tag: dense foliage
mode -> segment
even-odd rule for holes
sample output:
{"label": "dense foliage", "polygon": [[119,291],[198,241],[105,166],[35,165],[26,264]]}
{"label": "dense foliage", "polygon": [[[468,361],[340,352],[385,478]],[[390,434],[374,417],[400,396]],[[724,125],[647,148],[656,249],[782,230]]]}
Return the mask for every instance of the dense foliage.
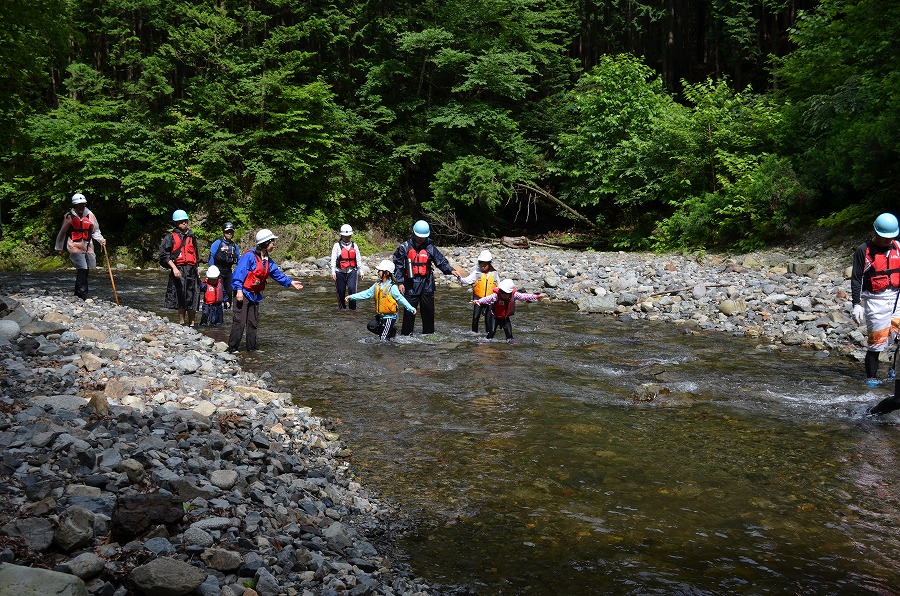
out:
{"label": "dense foliage", "polygon": [[701,5],[682,0],[591,3],[550,0],[351,1],[117,0],[37,0],[0,5],[0,153],[0,212],[5,256],[24,243],[47,247],[72,192],[85,192],[112,241],[151,251],[176,207],[188,210],[199,233],[211,234],[225,218],[246,226],[307,222],[344,223],[402,236],[422,213],[453,213],[452,222],[473,234],[536,230],[560,224],[559,215],[590,223],[597,242],[624,248],[666,248],[721,245],[749,247],[789,235],[812,221],[858,223],[891,204],[900,186],[900,50],[900,6],[887,0],[719,0]]}

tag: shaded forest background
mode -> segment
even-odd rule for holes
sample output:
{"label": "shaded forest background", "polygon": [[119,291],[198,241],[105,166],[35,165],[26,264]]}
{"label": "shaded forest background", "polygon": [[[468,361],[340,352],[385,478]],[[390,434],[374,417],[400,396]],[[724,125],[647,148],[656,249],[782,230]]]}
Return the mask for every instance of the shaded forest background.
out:
{"label": "shaded forest background", "polygon": [[84,192],[110,242],[150,256],[175,209],[186,209],[198,234],[212,239],[226,218],[245,228],[293,224],[328,233],[344,221],[381,235],[405,237],[413,220],[426,216],[446,239],[573,229],[597,247],[626,249],[751,248],[792,237],[813,225],[864,228],[881,209],[895,211],[900,181],[900,4],[891,0],[441,0],[305,0],[35,0],[0,3],[0,257],[10,260],[48,253],[72,192]]}

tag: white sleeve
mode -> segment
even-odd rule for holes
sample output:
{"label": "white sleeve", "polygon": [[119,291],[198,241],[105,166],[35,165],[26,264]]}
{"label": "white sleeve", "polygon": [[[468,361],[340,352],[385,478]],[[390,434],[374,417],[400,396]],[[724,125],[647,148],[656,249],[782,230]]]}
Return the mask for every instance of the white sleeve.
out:
{"label": "white sleeve", "polygon": [[339,243],[335,243],[332,250],[330,263],[332,272],[337,273],[336,263],[337,265],[337,258],[340,252]]}

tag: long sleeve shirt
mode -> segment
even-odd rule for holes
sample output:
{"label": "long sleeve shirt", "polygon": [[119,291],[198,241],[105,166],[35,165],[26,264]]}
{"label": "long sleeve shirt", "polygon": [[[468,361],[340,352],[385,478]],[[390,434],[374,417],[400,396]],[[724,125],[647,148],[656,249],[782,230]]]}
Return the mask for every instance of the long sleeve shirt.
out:
{"label": "long sleeve shirt", "polygon": [[[511,300],[516,301],[533,302],[539,300],[539,294],[534,294],[516,291],[512,295]],[[475,304],[482,305],[492,305],[497,301],[498,293],[492,293],[483,298],[475,300]],[[493,313],[493,306],[492,311]]]}
{"label": "long sleeve shirt", "polygon": [[[867,254],[870,250],[874,253],[887,253],[897,248],[893,241],[889,246],[883,247],[879,247],[870,239],[860,245],[856,250],[853,257],[851,276],[851,302],[855,305],[860,303],[861,295],[872,295],[872,290],[871,273],[869,270],[870,266],[867,260]],[[897,292],[897,288],[892,288],[884,292]]]}
{"label": "long sleeve shirt", "polygon": [[[72,218],[77,217],[77,213],[72,209],[64,215],[62,224],[55,241],[55,250],[59,251],[65,249],[71,253],[81,253],[94,254],[93,242],[89,241],[76,242],[72,240],[70,232]],[[83,217],[89,217],[92,227],[91,238],[99,243],[105,240],[99,229],[99,224],[95,215],[85,206]]]}
{"label": "long sleeve shirt", "polygon": [[[389,293],[395,300],[407,310],[411,312],[415,310],[413,306],[408,301],[399,290],[395,283],[389,281],[381,283],[376,283],[366,290],[348,296],[350,300],[362,300],[371,298],[374,296],[376,288],[380,286],[383,292],[387,285],[390,285]],[[397,314],[383,314],[385,318],[397,319]]]}
{"label": "long sleeve shirt", "polygon": [[[453,274],[453,268],[447,259],[437,248],[429,237],[423,247],[417,247],[414,239],[410,238],[399,245],[392,257],[395,268],[394,278],[396,283],[405,285],[406,293],[410,295],[433,294],[435,290],[434,276],[432,270],[432,265],[447,275]],[[421,276],[417,275],[410,279],[406,277],[408,254],[413,250],[425,250],[428,254],[428,273]]]}
{"label": "long sleeve shirt", "polygon": [[[233,241],[229,242],[223,238],[219,238],[213,243],[210,249],[210,255],[208,263],[209,267],[215,265],[221,270],[230,271],[238,259],[240,254],[240,247]],[[233,258],[235,262],[228,262],[229,258]]]}
{"label": "long sleeve shirt", "polygon": [[352,248],[355,252],[356,268],[359,268],[362,256],[358,247],[355,242],[351,242],[345,244],[339,241],[334,244],[332,250],[330,262],[331,270],[334,274],[340,272],[340,268],[338,266],[338,257],[340,256],[342,248]]}
{"label": "long sleeve shirt", "polygon": [[[241,290],[245,299],[255,303],[261,302],[263,298],[262,292],[255,292],[245,289],[243,285],[250,271],[256,270],[256,251],[248,251],[242,255],[233,273],[232,280],[232,288],[235,292]],[[264,260],[268,259],[269,266],[268,277],[284,287],[289,287],[293,280],[281,270],[274,261],[267,257]]]}

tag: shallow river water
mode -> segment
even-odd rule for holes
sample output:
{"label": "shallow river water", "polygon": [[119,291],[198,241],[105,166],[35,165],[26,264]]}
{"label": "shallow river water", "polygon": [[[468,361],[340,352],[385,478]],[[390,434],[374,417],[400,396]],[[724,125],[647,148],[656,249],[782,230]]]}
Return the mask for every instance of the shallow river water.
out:
{"label": "shallow river water", "polygon": [[[373,311],[372,302],[361,302],[357,313],[337,312],[329,279],[307,279],[301,293],[270,287],[260,312],[260,354],[240,357],[245,369],[270,373],[276,385],[319,414],[336,420],[361,481],[417,519],[416,531],[402,542],[414,571],[432,581],[473,586],[480,594],[554,594],[897,593],[900,577],[900,414],[876,421],[865,416],[866,408],[888,394],[889,388],[869,389],[862,383],[861,365],[799,349],[772,351],[762,342],[712,332],[689,336],[678,326],[619,322],[608,317],[580,315],[570,304],[520,304],[513,319],[514,343],[484,341],[469,331],[468,293],[459,287],[438,287],[437,335],[382,344],[364,328]],[[161,272],[115,274],[121,302],[160,313],[165,277]],[[69,291],[74,275],[66,274],[14,276],[7,281]],[[111,299],[108,278],[92,273],[93,294]],[[227,328],[209,332],[223,340]]]}

